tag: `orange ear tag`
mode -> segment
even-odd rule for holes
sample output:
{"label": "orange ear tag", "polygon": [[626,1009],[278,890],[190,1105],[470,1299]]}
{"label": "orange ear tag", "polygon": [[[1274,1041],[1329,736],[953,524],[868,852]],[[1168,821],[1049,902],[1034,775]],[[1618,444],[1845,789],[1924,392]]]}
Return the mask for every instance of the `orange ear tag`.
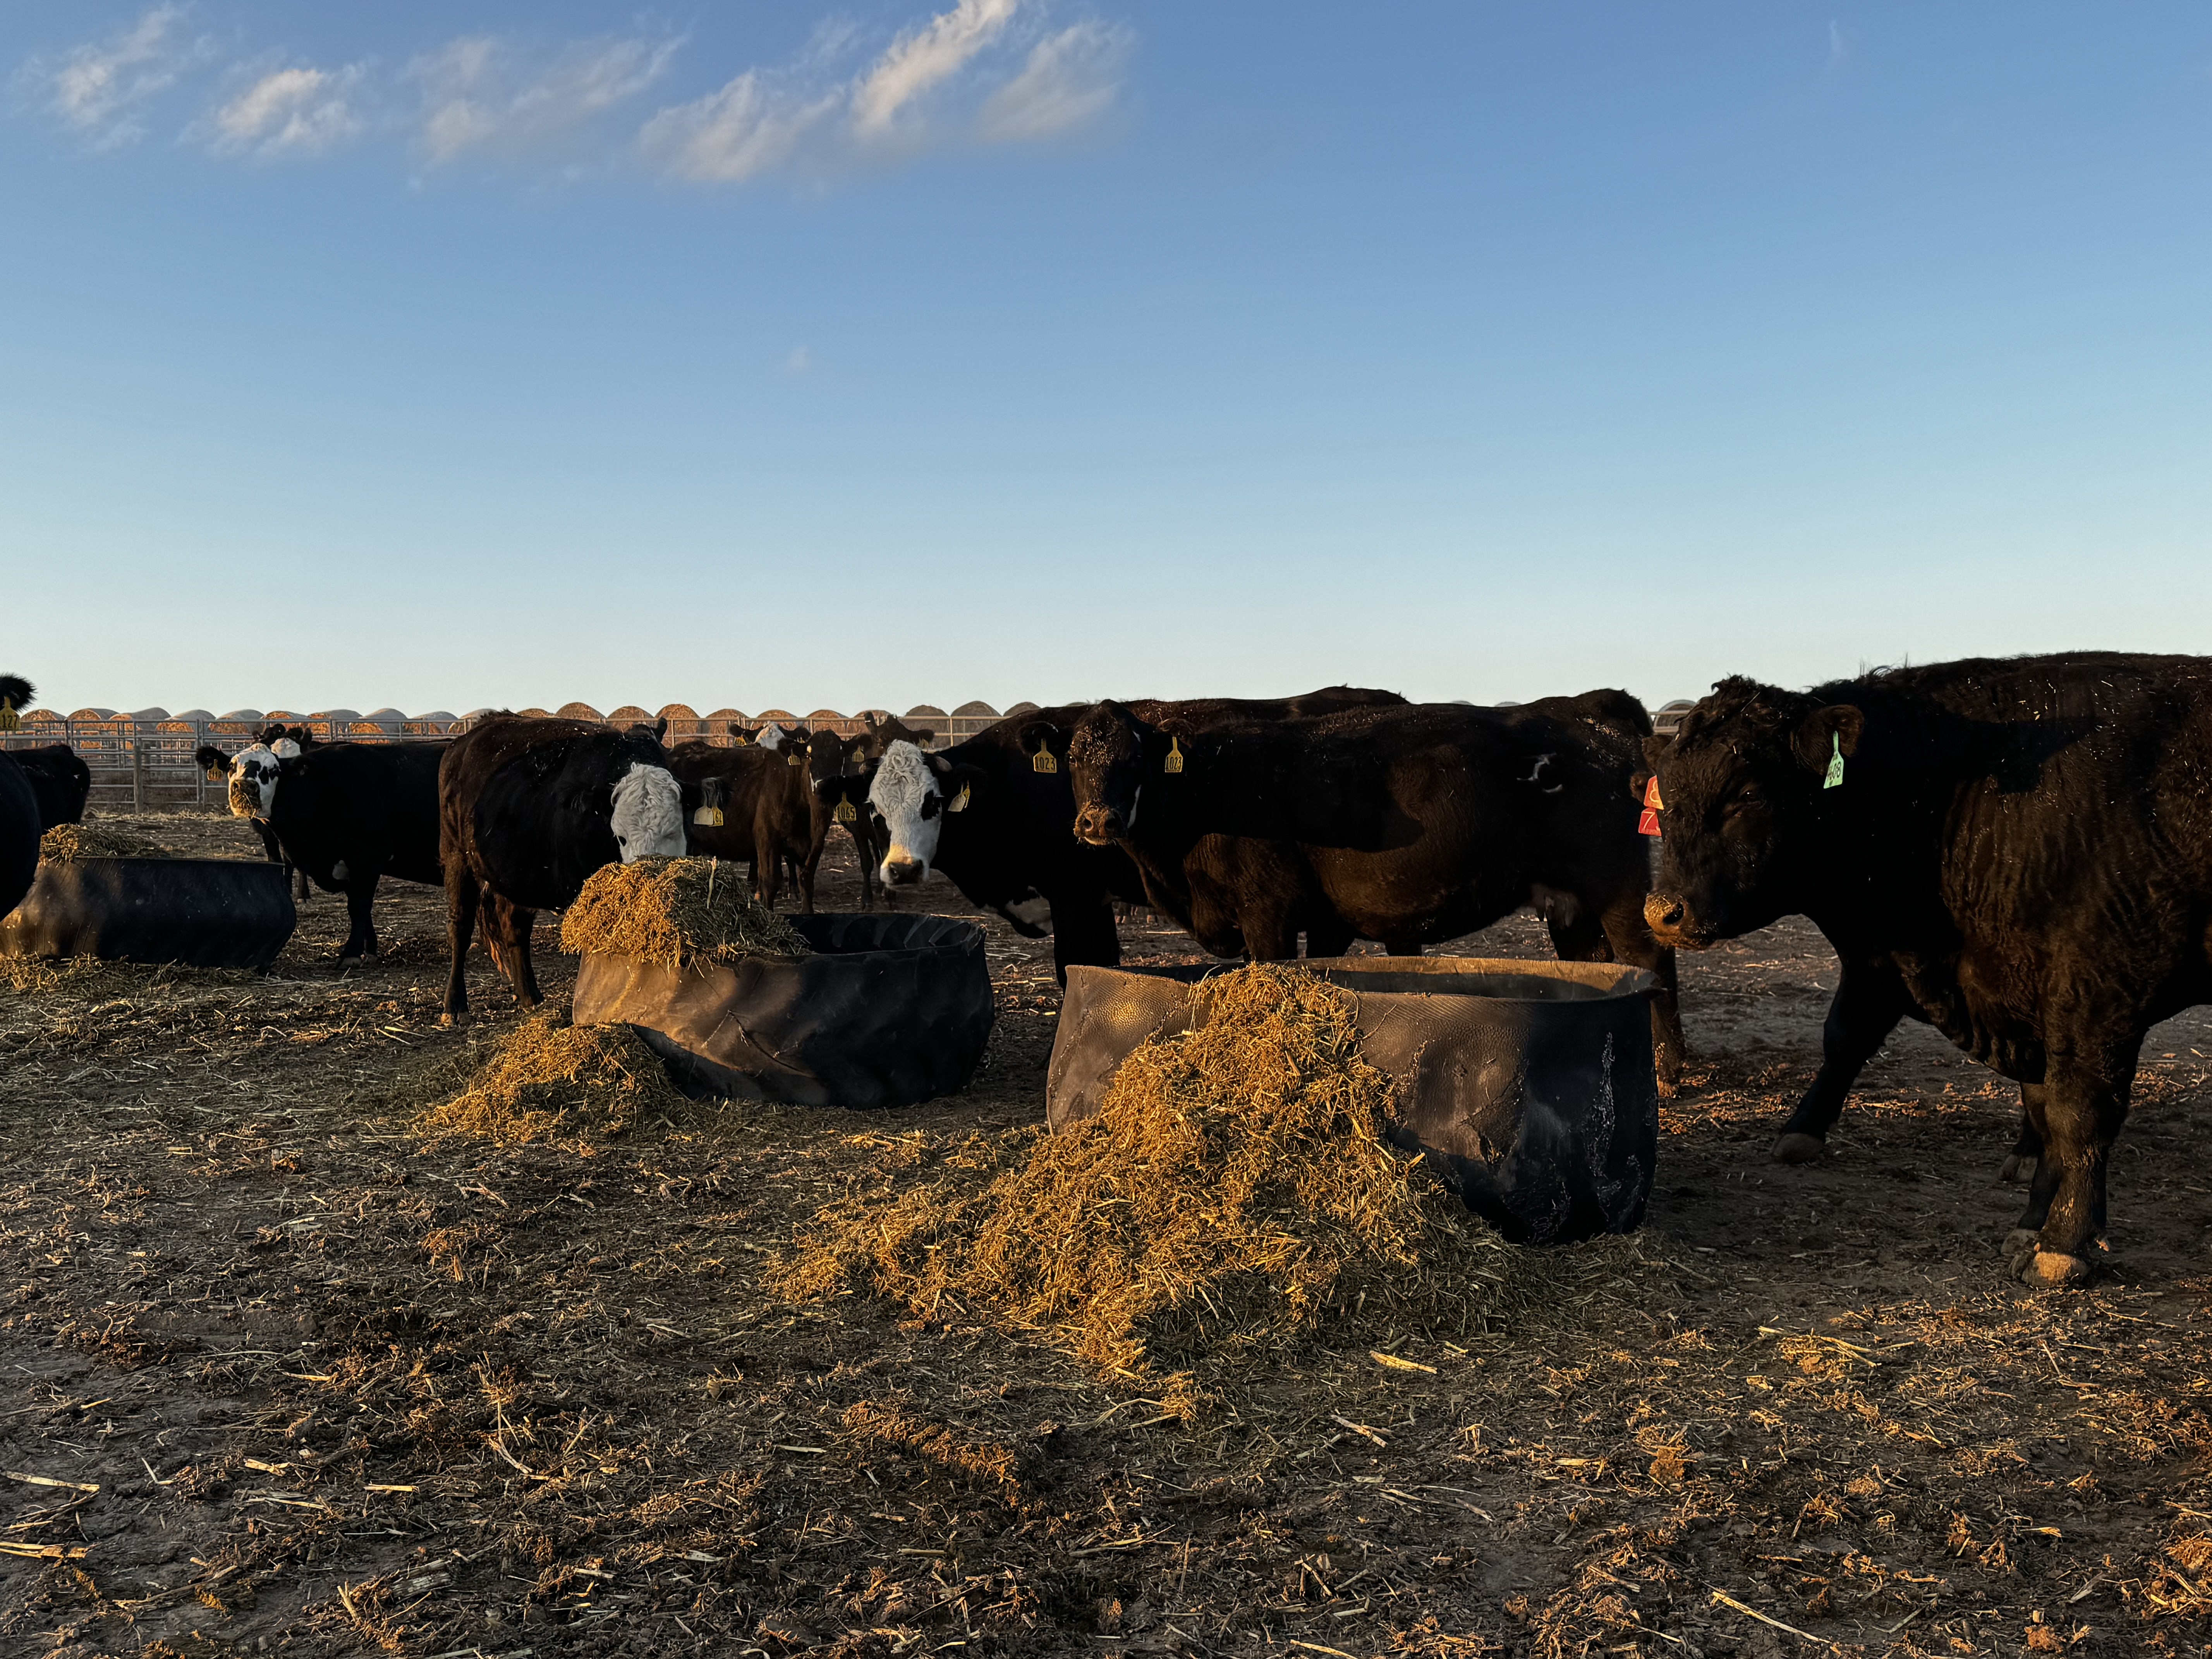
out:
{"label": "orange ear tag", "polygon": [[1662,805],[1655,773],[1648,781],[1643,803],[1644,809],[1639,818],[1638,830],[1641,835],[1656,837],[1662,836],[1657,814]]}
{"label": "orange ear tag", "polygon": [[1060,769],[1059,762],[1048,747],[1042,744],[1032,759],[1032,770],[1040,774],[1056,774]]}
{"label": "orange ear tag", "polygon": [[1184,769],[1184,757],[1179,750],[1179,738],[1171,734],[1170,752],[1164,759],[1163,767],[1164,773],[1171,775],[1182,773]]}

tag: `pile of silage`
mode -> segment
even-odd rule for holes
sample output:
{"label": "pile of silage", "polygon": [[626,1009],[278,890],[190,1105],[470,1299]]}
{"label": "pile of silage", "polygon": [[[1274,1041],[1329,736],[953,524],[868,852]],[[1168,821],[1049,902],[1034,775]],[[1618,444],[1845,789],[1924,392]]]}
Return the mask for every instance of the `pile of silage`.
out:
{"label": "pile of silage", "polygon": [[667,1112],[685,1104],[684,1097],[669,1081],[660,1059],[634,1030],[624,1025],[574,1026],[560,1014],[548,1012],[526,1019],[501,1036],[459,1092],[433,1106],[423,1115],[426,1127],[481,1136],[502,1143],[523,1143],[592,1130],[626,1129],[654,1109]]}
{"label": "pile of silage", "polygon": [[46,830],[40,840],[40,860],[58,863],[94,859],[162,859],[173,856],[168,849],[152,841],[125,830],[80,823],[61,823]]}
{"label": "pile of silage", "polygon": [[1082,1357],[1109,1370],[1209,1370],[1300,1346],[1318,1333],[1464,1335],[1531,1291],[1527,1255],[1500,1241],[1426,1172],[1384,1146],[1390,1083],[1359,1055],[1352,994],[1300,969],[1255,963],[1212,980],[1209,1019],[1195,1030],[1146,1042],[1121,1064],[1096,1117],[1048,1137],[975,1138],[948,1159],[942,1174],[885,1203],[855,1198],[824,1210],[778,1275],[786,1294],[817,1297],[859,1285],[932,1312],[948,1291],[989,1302],[1021,1323],[1061,1328]]}
{"label": "pile of silage", "polygon": [[586,879],[576,900],[563,912],[561,946],[568,954],[603,953],[637,957],[672,969],[720,967],[744,957],[806,955],[811,947],[790,923],[752,899],[741,870],[710,858],[645,859],[602,866]]}

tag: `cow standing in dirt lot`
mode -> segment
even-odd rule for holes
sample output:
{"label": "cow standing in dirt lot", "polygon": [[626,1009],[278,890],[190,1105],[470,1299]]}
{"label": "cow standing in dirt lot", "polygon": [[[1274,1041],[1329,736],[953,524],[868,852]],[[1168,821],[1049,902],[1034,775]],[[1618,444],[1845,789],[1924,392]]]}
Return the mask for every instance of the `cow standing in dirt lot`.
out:
{"label": "cow standing in dirt lot", "polygon": [[2150,1025],[2212,997],[2212,659],[2081,653],[1898,668],[1794,694],[1738,678],[1723,681],[1649,752],[1662,801],[1662,871],[1648,910],[1661,938],[1698,949],[1796,913],[1808,916],[1834,945],[1843,970],[1826,1024],[1822,1068],[1784,1129],[1784,1155],[1796,1137],[1823,1140],[1861,1067],[1901,1018],[1925,1019],[1976,1059],[2017,1081],[2041,1150],[2026,1212],[2005,1243],[2014,1272],[2031,1282],[2058,1285],[2083,1280],[2106,1230],[2106,1166],[2127,1112],[2140,1047]]}
{"label": "cow standing in dirt lot", "polygon": [[308,878],[284,854],[278,838],[265,817],[240,807],[242,786],[274,775],[278,763],[298,758],[308,750],[321,746],[310,729],[276,722],[264,727],[252,744],[230,755],[215,744],[204,744],[195,751],[195,759],[210,780],[227,782],[233,812],[245,817],[263,844],[266,859],[283,867],[288,884],[296,878],[298,900],[304,904],[311,896]]}
{"label": "cow standing in dirt lot", "polygon": [[1682,1049],[1672,952],[1652,938],[1643,913],[1650,864],[1631,786],[1638,740],[1651,730],[1642,706],[1620,691],[1602,691],[1504,709],[1443,704],[1362,708],[1318,717],[1194,729],[1168,704],[1157,721],[1121,702],[1100,702],[1077,725],[1068,746],[1079,836],[1095,846],[1118,846],[1134,860],[1150,895],[1218,955],[1233,944],[1257,960],[1294,957],[1298,927],[1334,917],[1344,940],[1364,936],[1401,955],[1482,928],[1528,903],[1542,915],[1562,958],[1623,961],[1653,972],[1662,988],[1653,1005],[1655,1056],[1662,1083],[1679,1079]]}
{"label": "cow standing in dirt lot", "polygon": [[[443,882],[439,852],[439,770],[448,743],[313,744],[284,757],[267,744],[255,744],[228,759],[230,808],[266,832],[273,853],[301,879],[346,896],[349,926],[339,960],[379,953],[373,908],[377,885],[383,876],[436,886]],[[210,769],[225,758],[210,745],[196,757]]]}
{"label": "cow standing in dirt lot", "polygon": [[[1073,963],[1113,965],[1121,957],[1111,901],[1146,903],[1145,885],[1123,853],[1083,844],[1073,835],[1074,800],[1059,744],[1091,705],[1073,704],[1007,717],[971,738],[933,754],[894,740],[866,781],[865,801],[881,820],[885,850],[880,871],[888,888],[916,884],[935,869],[951,879],[973,904],[996,911],[1027,938],[1052,933],[1059,976]],[[1393,692],[1334,687],[1284,700],[1214,699],[1181,704],[1192,720],[1261,720],[1404,700]],[[1139,710],[1167,705],[1139,702]]]}
{"label": "cow standing in dirt lot", "polygon": [[567,907],[591,872],[609,863],[653,856],[681,856],[686,850],[683,788],[668,769],[666,753],[652,736],[568,720],[495,714],[482,720],[448,747],[439,775],[440,855],[447,895],[451,957],[444,1022],[456,1024],[466,1018],[465,959],[479,908],[486,908],[486,942],[526,1007],[541,1001],[529,951],[535,911]]}
{"label": "cow standing in dirt lot", "polygon": [[775,744],[723,747],[696,742],[678,745],[670,755],[670,769],[699,799],[688,831],[690,848],[696,854],[749,862],[755,899],[772,907],[780,892],[782,870],[787,864],[805,914],[813,914],[815,877],[836,803],[834,788],[829,799],[817,797],[814,744],[821,741],[823,762],[834,781],[839,772],[834,739],[793,739],[782,732]]}

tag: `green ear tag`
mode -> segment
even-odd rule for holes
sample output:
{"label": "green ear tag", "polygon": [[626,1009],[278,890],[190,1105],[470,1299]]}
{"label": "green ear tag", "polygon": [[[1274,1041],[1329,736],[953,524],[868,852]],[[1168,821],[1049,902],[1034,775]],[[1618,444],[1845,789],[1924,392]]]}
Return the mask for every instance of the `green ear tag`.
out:
{"label": "green ear tag", "polygon": [[1844,781],[1844,760],[1841,753],[1839,734],[1832,734],[1833,751],[1825,775],[1823,788],[1832,788],[1841,786]]}

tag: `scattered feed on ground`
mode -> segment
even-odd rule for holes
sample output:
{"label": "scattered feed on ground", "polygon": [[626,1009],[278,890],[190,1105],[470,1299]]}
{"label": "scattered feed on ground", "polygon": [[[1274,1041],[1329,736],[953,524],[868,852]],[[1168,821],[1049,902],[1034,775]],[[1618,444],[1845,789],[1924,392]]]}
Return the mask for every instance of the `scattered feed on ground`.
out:
{"label": "scattered feed on ground", "polygon": [[660,1059],[628,1025],[575,1026],[563,1010],[555,1006],[526,1018],[490,1042],[488,1053],[457,1091],[429,1108],[420,1121],[430,1131],[452,1131],[511,1144],[547,1139],[584,1129],[625,1133],[653,1111],[682,1110],[688,1103],[669,1080]]}
{"label": "scattered feed on ground", "polygon": [[1052,1136],[1025,1127],[955,1150],[938,1172],[892,1194],[855,1195],[817,1216],[775,1283],[797,1295],[818,1297],[856,1282],[934,1314],[948,1293],[992,1305],[1024,1327],[1049,1330],[1082,1358],[1111,1373],[1146,1376],[1172,1393],[1175,1416],[1197,1415],[1193,1371],[1212,1385],[1327,1335],[1338,1345],[1390,1331],[1467,1341],[1513,1305],[1558,1290],[1587,1253],[1524,1251],[1505,1244],[1425,1171],[1383,1143],[1392,1103],[1389,1079],[1360,1057],[1352,994],[1291,966],[1255,964],[1219,973],[1209,983],[1209,1018],[1201,1027],[1141,1044],[1115,1073],[1097,1116]]}
{"label": "scattered feed on ground", "polygon": [[[1048,951],[987,918],[1000,1018],[977,1085],[958,1098],[867,1115],[742,1105],[647,1118],[627,1135],[507,1144],[418,1128],[427,1078],[468,1060],[468,1034],[441,1032],[442,894],[388,882],[379,899],[381,958],[337,963],[344,906],[319,894],[270,975],[54,964],[0,1006],[0,1651],[54,1654],[901,1655],[1646,1655],[2184,1653],[2212,1641],[2212,1277],[2206,1273],[2212,1024],[2198,1011],[2153,1032],[2111,1178],[2119,1227],[2110,1272],[2083,1293],[2036,1295],[2002,1278],[1998,1245],[2022,1198],[1993,1179],[2013,1135],[2018,1092],[1917,1027],[1899,1031],[1814,1164],[1768,1163],[1771,1129],[1812,1075],[1834,962],[1795,921],[1684,962],[1686,1018],[1699,1052],[1683,1095],[1663,1106],[1660,1170],[1645,1231],[1598,1256],[1606,1272],[1550,1327],[1444,1341],[1409,1334],[1293,1354],[1197,1425],[1163,1420],[1158,1394],[947,1302],[929,1319],[861,1293],[794,1305],[763,1275],[822,1207],[1038,1119],[1057,1000]],[[214,816],[126,824],[197,855],[261,856],[246,825]],[[1522,916],[1456,948],[1541,956],[1541,925]],[[1191,959],[1180,934],[1139,922],[1124,928],[1132,960]],[[834,843],[824,908],[855,902],[850,856]],[[486,988],[478,1031],[520,1018],[503,981]]]}
{"label": "scattered feed on ground", "polygon": [[671,969],[720,967],[745,956],[805,956],[811,948],[787,920],[754,900],[735,866],[726,871],[717,859],[648,859],[604,866],[590,877],[561,921],[562,950],[570,954],[605,953],[638,957]]}

